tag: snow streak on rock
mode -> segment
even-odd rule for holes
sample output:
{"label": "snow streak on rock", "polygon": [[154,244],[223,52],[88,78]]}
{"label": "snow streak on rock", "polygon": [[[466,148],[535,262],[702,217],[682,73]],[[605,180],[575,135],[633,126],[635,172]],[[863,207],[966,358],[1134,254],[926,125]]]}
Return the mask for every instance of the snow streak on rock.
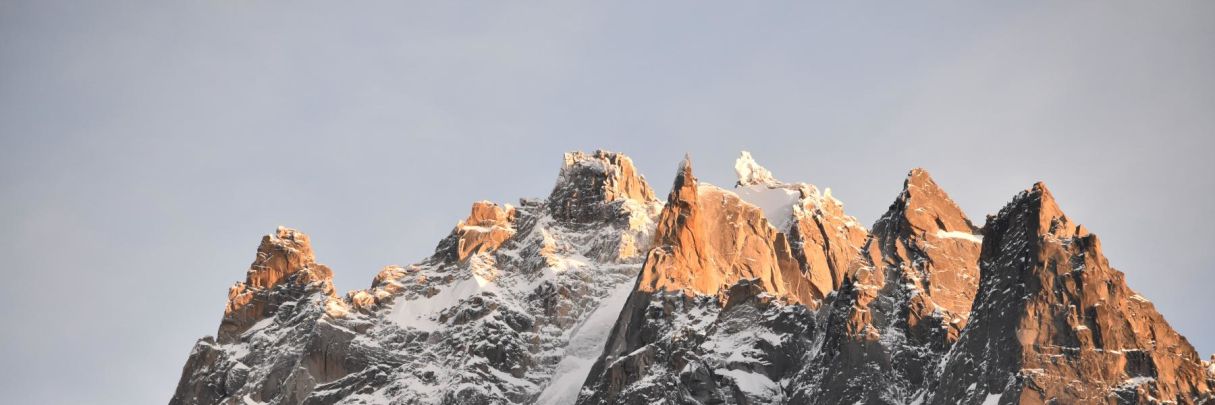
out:
{"label": "snow streak on rock", "polygon": [[1211,381],[1202,368],[1200,358],[1187,341],[1170,327],[1149,301],[1136,299],[1137,294],[1126,286],[1123,274],[1109,266],[1097,237],[1064,215],[1048,189],[1040,182],[1019,195],[986,223],[980,260],[981,280],[970,320],[961,337],[942,362],[939,381],[927,396],[928,404],[979,404],[996,395],[1000,403],[1203,403],[1211,400]]}
{"label": "snow streak on rock", "polygon": [[[293,281],[316,271],[308,248],[306,257],[268,260],[279,265],[271,274],[292,273],[269,289],[294,301],[276,303],[271,314],[237,335],[221,328],[221,336],[234,336],[227,341],[201,340],[190,357],[172,404],[451,404],[532,403],[540,398],[561,400],[577,390],[635,280],[643,257],[653,238],[654,219],[662,206],[626,156],[608,152],[567,154],[557,185],[547,200],[522,200],[517,208],[479,201],[428,259],[410,266],[388,266],[376,276],[371,289],[350,292],[344,300],[333,297],[328,278],[311,284]],[[267,261],[260,249],[255,268]]]}
{"label": "snow streak on rock", "polygon": [[893,204],[869,231],[844,212],[842,202],[811,184],[781,182],[745,151],[735,163],[738,181],[731,190],[696,181],[689,158],[681,163],[665,206],[624,154],[599,151],[566,153],[556,185],[547,198],[510,204],[477,201],[428,258],[411,265],[383,267],[369,288],[337,296],[329,268],[317,262],[307,235],[284,227],[263,238],[244,280],[232,286],[217,335],[197,341],[170,405],[491,404],[843,404],[1215,403],[1215,365],[1202,359],[1145,298],[1127,287],[1122,274],[1108,265],[1097,238],[1063,214],[1043,184],[1022,192],[978,230],[924,169],[911,170]]}
{"label": "snow streak on rock", "polygon": [[979,245],[973,242],[977,231],[961,210],[923,169],[910,171],[898,198],[875,224],[855,269],[849,275],[828,309],[828,323],[824,330],[823,346],[806,364],[792,388],[794,403],[906,403],[921,395],[934,376],[933,371],[940,358],[956,340],[968,317],[971,303],[977,288]]}
{"label": "snow streak on rock", "polygon": [[[859,246],[848,246],[852,240],[863,240],[864,228],[859,228],[861,238],[849,239],[844,223],[823,234],[820,227],[824,198],[810,185],[785,186],[764,170],[768,185],[752,185],[739,187],[766,187],[780,193],[793,189],[798,197],[781,203],[797,207],[790,210],[769,210],[748,202],[732,192],[696,181],[688,159],[680,167],[657,229],[657,244],[650,252],[636,286],[614,327],[605,348],[586,381],[578,404],[709,403],[778,403],[786,401],[785,383],[797,370],[796,363],[810,351],[816,323],[813,310],[831,289],[831,266],[824,261],[809,262],[790,243],[797,243],[801,251],[828,258],[833,248],[852,253],[843,260],[852,260]],[[818,243],[801,238],[792,227],[781,229],[771,226],[771,212],[783,212],[786,220],[814,226]],[[808,273],[826,276],[825,291],[813,289]],[[833,211],[829,220],[838,221],[843,212]],[[759,167],[744,154],[750,168]],[[842,206],[837,202],[829,206],[837,210]]]}

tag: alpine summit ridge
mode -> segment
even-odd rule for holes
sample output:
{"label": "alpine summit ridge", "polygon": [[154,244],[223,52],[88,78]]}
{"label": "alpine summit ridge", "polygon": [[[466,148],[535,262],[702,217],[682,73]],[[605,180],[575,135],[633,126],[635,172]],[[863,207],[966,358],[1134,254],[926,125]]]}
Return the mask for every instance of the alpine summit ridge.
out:
{"label": "alpine summit ridge", "polygon": [[868,229],[844,211],[844,203],[815,185],[782,181],[744,151],[734,165],[739,180],[728,189],[697,180],[690,157],[679,163],[669,195],[661,200],[628,158],[619,152],[565,153],[553,192],[543,199],[522,199],[512,204],[478,200],[429,255],[414,264],[385,266],[366,289],[337,293],[330,268],[318,262],[307,234],[283,226],[263,238],[243,280],[232,285],[216,336],[200,338],[189,355],[170,405],[493,404],[597,405],[602,404],[1215,404],[1215,356],[1206,361],[1106,259],[1097,236],[1065,214],[1042,182],[1024,190],[978,227],[923,168],[911,170],[885,213]]}

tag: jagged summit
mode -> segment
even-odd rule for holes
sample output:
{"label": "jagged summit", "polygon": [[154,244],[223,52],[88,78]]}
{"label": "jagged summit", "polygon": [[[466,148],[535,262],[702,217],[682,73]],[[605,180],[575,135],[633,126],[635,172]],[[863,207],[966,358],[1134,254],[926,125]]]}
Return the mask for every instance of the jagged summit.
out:
{"label": "jagged summit", "polygon": [[848,274],[830,310],[821,356],[809,363],[799,377],[799,392],[793,396],[793,402],[826,404],[839,403],[910,403],[933,377],[931,370],[958,336],[968,317],[971,302],[977,288],[979,244],[974,228],[963,212],[923,169],[915,169],[908,174],[898,195],[887,211],[875,224],[857,262],[857,269]]}
{"label": "jagged summit", "polygon": [[969,219],[961,209],[935,181],[924,168],[911,169],[906,177],[902,191],[885,215],[874,226],[874,233],[879,227],[903,230],[886,219],[901,221],[912,230],[935,233],[939,237],[955,237],[977,241],[980,230]]}
{"label": "jagged summit", "polygon": [[227,303],[218,335],[220,342],[233,341],[240,334],[257,322],[274,315],[280,305],[312,291],[318,291],[333,297],[332,272],[326,265],[316,263],[309,237],[302,232],[287,227],[279,226],[274,233],[263,237],[257,251],[257,255],[246,274],[246,281],[234,284],[229,290]]}
{"label": "jagged summit", "polygon": [[190,355],[170,405],[257,404],[297,405],[486,404],[813,404],[1214,403],[1215,371],[1104,258],[1098,239],[1065,215],[1043,183],[1021,192],[979,230],[923,168],[909,171],[897,196],[870,231],[844,212],[841,202],[810,184],[781,182],[744,152],[736,164],[739,181],[729,189],[697,181],[690,157],[681,161],[665,203],[658,200],[628,157],[614,152],[566,153],[554,188],[546,199],[521,199],[517,205],[478,201],[439,243],[434,254],[409,265],[386,265],[368,288],[337,297],[329,268],[317,263],[308,235],[282,226],[263,238],[243,280],[232,287],[217,337],[200,338]]}
{"label": "jagged summit", "polygon": [[[588,376],[578,404],[648,403],[665,399],[668,403],[756,403],[779,402],[780,396],[776,383],[793,376],[792,359],[809,348],[813,324],[810,308],[817,308],[842,277],[866,236],[865,229],[841,213],[842,206],[826,202],[813,186],[772,182],[737,186],[732,191],[697,181],[689,158],[680,163],[671,193],[658,222],[656,243],[642,267],[637,286],[622,309],[603,352]],[[786,344],[761,337],[793,334]],[[771,174],[752,165],[743,165],[769,179]],[[773,209],[767,198],[773,195],[783,209]]]}
{"label": "jagged summit", "polygon": [[[384,266],[368,289],[352,291],[340,299],[334,294],[329,269],[316,263],[306,235],[284,228],[264,239],[246,281],[235,286],[218,340],[204,337],[194,348],[171,404],[272,403],[276,404],[399,403],[422,404],[571,402],[586,371],[599,353],[611,324],[636,280],[643,256],[653,243],[654,220],[662,206],[628,157],[615,152],[566,153],[554,190],[546,200],[522,199],[517,207],[480,200],[440,243],[432,256],[407,266]],[[574,382],[559,380],[567,374],[577,375]]]}
{"label": "jagged summit", "polygon": [[981,278],[969,324],[942,364],[941,384],[927,397],[932,404],[997,402],[1002,403],[1201,403],[1211,400],[1211,383],[1195,350],[1164,319],[1149,301],[1127,287],[1123,274],[1109,266],[1097,237],[1073,222],[1062,212],[1048,188],[1040,182],[1019,194],[996,215],[988,217],[980,260]]}
{"label": "jagged summit", "polygon": [[603,215],[603,211],[612,209],[606,206],[618,201],[633,201],[641,203],[649,203],[657,200],[653,191],[643,177],[636,170],[631,159],[620,153],[599,150],[589,154],[582,152],[571,152],[565,154],[559,177],[547,201],[550,211],[557,218],[584,222]]}
{"label": "jagged summit", "polygon": [[769,227],[760,210],[744,202],[732,193],[710,185],[699,184],[694,175],[690,158],[686,158],[681,163],[665,208],[660,217],[656,231],[658,247],[650,253],[639,279],[638,290],[643,292],[680,291],[691,294],[714,295],[742,279],[752,279],[775,295],[785,295],[785,283],[782,278],[781,265],[789,266],[792,272],[796,264],[789,255],[788,243]]}
{"label": "jagged summit", "polygon": [[[326,336],[325,340],[334,340],[328,321],[347,315],[347,303],[335,295],[332,283],[332,271],[326,266],[316,263],[308,235],[296,230],[279,226],[275,232],[262,238],[256,257],[246,274],[246,281],[237,283],[230,289],[223,319],[216,338],[208,336],[198,340],[188,360],[171,404],[234,404],[244,395],[248,398],[261,398],[261,392],[278,392],[285,386],[295,386],[333,379],[343,371],[331,354],[308,345],[306,336]],[[281,396],[283,403],[300,403],[302,398],[298,392]]]}
{"label": "jagged summit", "polygon": [[509,204],[501,205],[488,201],[478,201],[472,205],[469,216],[458,223],[448,238],[441,242],[435,253],[450,262],[464,262],[474,255],[496,250],[516,232],[514,225],[517,213],[516,209]]}

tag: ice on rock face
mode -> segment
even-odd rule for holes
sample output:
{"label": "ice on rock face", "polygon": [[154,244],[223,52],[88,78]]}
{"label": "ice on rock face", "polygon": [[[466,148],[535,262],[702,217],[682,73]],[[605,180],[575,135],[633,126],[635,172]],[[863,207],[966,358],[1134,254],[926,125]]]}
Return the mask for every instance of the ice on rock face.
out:
{"label": "ice on rock face", "polygon": [[[777,179],[744,150],[734,164],[738,182],[730,191],[697,181],[686,158],[665,206],[625,155],[598,151],[565,155],[559,178],[548,198],[524,199],[517,206],[481,201],[437,246],[433,255],[407,266],[385,266],[367,289],[336,296],[328,268],[316,262],[306,235],[284,227],[265,237],[244,281],[231,290],[219,338],[203,337],[192,350],[170,405],[210,405],[219,403],[369,405],[700,403],[832,404],[837,403],[994,404],[1025,399],[1023,387],[1004,387],[1025,378],[1058,395],[1069,395],[1068,386],[1090,384],[1091,397],[1131,404],[1144,391],[1152,402],[1199,404],[1215,401],[1215,354],[1206,362],[1106,262],[1095,239],[1063,217],[1042,185],[1022,193],[980,231],[921,168],[910,172],[899,197],[871,232],[846,213],[828,189]],[[1040,332],[1087,339],[1105,331],[1152,331],[1149,337],[1136,336],[1118,349],[1094,347],[1023,357],[1018,326],[1031,294],[1117,317],[1118,324],[1043,322],[1068,327]],[[1056,281],[1056,269],[1076,269],[1058,289],[1031,291],[1019,277]],[[1150,361],[1161,373],[1127,375],[1105,361]],[[1108,298],[1090,299],[1083,285],[1114,288]],[[1054,255],[1046,258],[1069,266],[1044,266],[1031,248]],[[983,233],[991,250],[982,253]]]}

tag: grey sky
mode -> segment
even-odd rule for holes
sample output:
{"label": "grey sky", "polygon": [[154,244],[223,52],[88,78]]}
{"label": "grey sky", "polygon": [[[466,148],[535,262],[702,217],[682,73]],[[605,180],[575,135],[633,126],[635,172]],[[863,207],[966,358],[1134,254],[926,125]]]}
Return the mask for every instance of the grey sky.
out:
{"label": "grey sky", "polygon": [[0,4],[0,252],[5,262],[0,290],[0,391],[11,404],[154,404],[167,402],[193,342],[217,328],[229,284],[242,278],[261,236],[282,223],[311,233],[319,260],[333,267],[340,291],[366,287],[383,264],[407,264],[427,255],[476,199],[506,201],[547,195],[565,150],[605,148],[629,153],[657,190],[665,195],[680,157],[690,152],[700,179],[728,187],[737,151],[747,149],[780,178],[829,186],[852,214],[870,224],[893,199],[908,168],[926,166],[977,223],[1035,180],[1047,181],[1066,212],[1101,236],[1110,260],[1205,355],[1214,351],[1215,205],[1215,2],[1082,2],[980,6],[974,2],[823,5],[674,2],[531,3],[518,9],[499,2],[368,3],[207,1],[134,3],[5,1]]}

